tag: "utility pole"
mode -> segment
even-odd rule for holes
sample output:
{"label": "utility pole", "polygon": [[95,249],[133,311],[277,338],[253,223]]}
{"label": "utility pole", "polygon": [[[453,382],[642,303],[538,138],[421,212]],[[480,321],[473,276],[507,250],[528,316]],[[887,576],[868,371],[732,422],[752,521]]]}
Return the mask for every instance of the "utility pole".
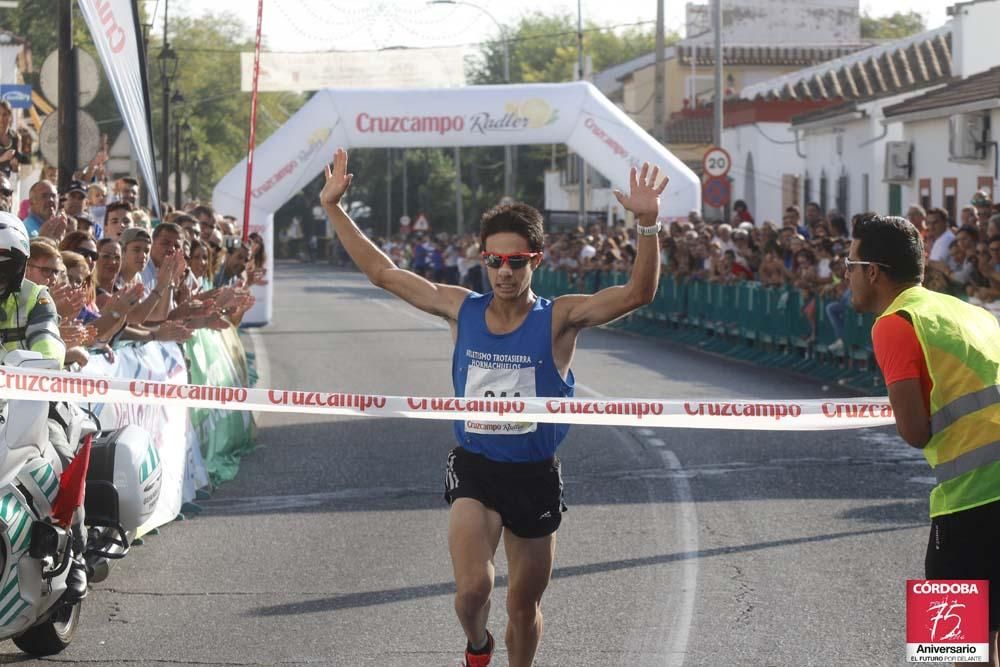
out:
{"label": "utility pole", "polygon": [[[578,222],[580,226],[586,226],[586,210],[585,191],[587,178],[586,177],[586,164],[583,158],[578,154],[579,201]],[[584,81],[584,64],[583,41],[582,14],[582,0],[578,0],[578,80]]]}
{"label": "utility pole", "polygon": [[462,191],[461,164],[460,147],[454,146],[455,183],[456,226],[456,235],[461,235],[464,230],[464,217]]}
{"label": "utility pole", "polygon": [[169,51],[168,30],[168,14],[169,0],[165,0],[164,7],[163,36],[163,47],[161,68],[162,100],[162,134],[161,181],[159,195],[162,201],[167,201],[169,197],[169,163],[170,143],[169,139],[170,91],[170,83],[169,79],[171,75],[167,70],[169,66],[166,56]]}
{"label": "utility pole", "polygon": [[664,0],[657,0],[656,37],[656,53],[654,87],[654,117],[653,136],[662,143],[664,142],[665,116],[665,17]]}
{"label": "utility pole", "polygon": [[402,160],[402,216],[408,216],[408,185],[407,162],[405,148],[399,150]]}
{"label": "utility pole", "polygon": [[713,0],[714,4],[713,10],[713,20],[715,32],[714,37],[714,67],[715,88],[713,138],[714,145],[721,146],[722,142],[724,93],[723,82],[723,60],[722,37],[723,21],[722,0]]}
{"label": "utility pole", "polygon": [[[713,109],[714,113],[713,124],[713,145],[722,147],[723,120],[725,93],[723,81],[723,59],[724,55],[722,44],[723,19],[722,0],[713,0],[714,46],[714,98]],[[717,217],[721,219],[725,217],[725,207],[715,209]]]}
{"label": "utility pole", "polygon": [[[504,196],[509,197],[513,197],[514,193],[512,160],[512,150],[510,144],[505,144],[504,149]],[[504,84],[510,85],[509,45],[506,30],[497,22],[503,42],[503,70]]]}
{"label": "utility pole", "polygon": [[175,209],[180,210],[182,205],[182,187],[181,164],[181,139],[182,125],[177,118],[174,123],[175,140],[174,147],[174,180],[175,184],[174,203]]}
{"label": "utility pole", "polygon": [[59,178],[58,189],[63,192],[67,191],[74,172],[79,168],[78,149],[78,111],[79,97],[78,70],[73,41],[73,0],[60,0],[58,7],[59,37],[59,94],[58,117],[59,126],[58,157]]}
{"label": "utility pole", "polygon": [[386,159],[386,239],[391,238],[392,220],[392,148],[387,148]]}

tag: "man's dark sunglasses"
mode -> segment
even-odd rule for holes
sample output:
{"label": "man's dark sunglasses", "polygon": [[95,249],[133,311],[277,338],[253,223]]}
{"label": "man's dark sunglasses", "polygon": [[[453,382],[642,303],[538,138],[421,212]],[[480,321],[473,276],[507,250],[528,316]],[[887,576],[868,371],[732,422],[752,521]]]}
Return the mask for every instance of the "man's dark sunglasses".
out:
{"label": "man's dark sunglasses", "polygon": [[483,252],[482,257],[486,264],[489,268],[500,269],[506,261],[511,269],[515,270],[523,268],[534,258],[543,255],[540,252],[512,253],[508,254]]}
{"label": "man's dark sunglasses", "polygon": [[98,253],[95,251],[80,248],[75,251],[87,259],[92,261],[96,261],[98,257]]}

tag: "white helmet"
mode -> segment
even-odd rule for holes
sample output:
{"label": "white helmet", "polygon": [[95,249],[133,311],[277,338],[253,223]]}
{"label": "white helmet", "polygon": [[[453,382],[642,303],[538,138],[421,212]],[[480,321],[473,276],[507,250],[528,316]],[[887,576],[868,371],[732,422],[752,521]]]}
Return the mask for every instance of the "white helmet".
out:
{"label": "white helmet", "polygon": [[0,211],[0,284],[0,299],[5,300],[11,294],[20,290],[30,252],[30,243],[28,234],[23,222],[11,213]]}

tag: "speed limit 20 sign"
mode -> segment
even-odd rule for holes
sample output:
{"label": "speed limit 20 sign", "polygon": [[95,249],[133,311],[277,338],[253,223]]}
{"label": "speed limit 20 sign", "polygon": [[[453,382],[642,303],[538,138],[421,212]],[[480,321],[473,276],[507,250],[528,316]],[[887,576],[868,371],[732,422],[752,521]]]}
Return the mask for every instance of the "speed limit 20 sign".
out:
{"label": "speed limit 20 sign", "polygon": [[732,162],[729,154],[725,149],[716,146],[707,150],[703,158],[703,169],[706,176],[714,178],[726,176],[730,170]]}

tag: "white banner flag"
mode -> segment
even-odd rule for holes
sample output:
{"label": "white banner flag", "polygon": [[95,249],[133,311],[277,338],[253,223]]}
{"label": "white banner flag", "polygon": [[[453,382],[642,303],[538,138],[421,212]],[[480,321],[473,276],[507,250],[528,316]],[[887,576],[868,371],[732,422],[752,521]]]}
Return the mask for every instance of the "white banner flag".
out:
{"label": "white banner flag", "polygon": [[[465,86],[465,65],[466,47],[452,47],[349,52],[297,53],[268,52],[261,54],[259,85],[259,91],[314,91],[329,88],[449,88]],[[252,89],[254,53],[244,51],[241,55],[241,91],[248,92]]]}
{"label": "white banner flag", "polygon": [[93,38],[124,122],[129,133],[135,155],[150,195],[152,205],[159,216],[159,196],[154,161],[151,120],[144,49],[140,37],[141,33],[136,0],[79,0],[79,6]]}

